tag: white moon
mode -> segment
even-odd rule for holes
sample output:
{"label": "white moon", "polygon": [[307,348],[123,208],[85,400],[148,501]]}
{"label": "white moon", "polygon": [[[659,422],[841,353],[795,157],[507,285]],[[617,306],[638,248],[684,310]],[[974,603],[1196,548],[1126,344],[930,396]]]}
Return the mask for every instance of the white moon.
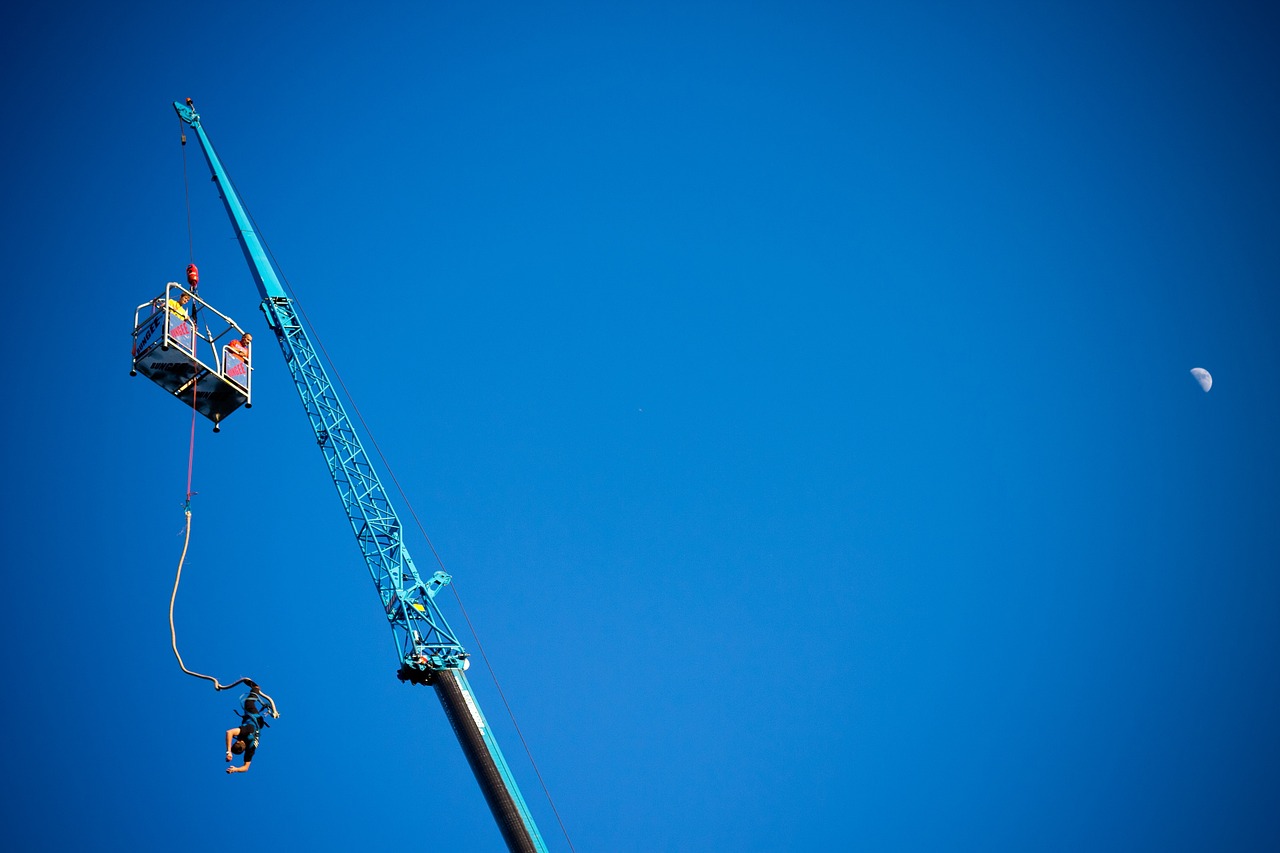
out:
{"label": "white moon", "polygon": [[1206,394],[1210,389],[1213,381],[1209,372],[1202,368],[1196,367],[1191,369],[1190,373]]}

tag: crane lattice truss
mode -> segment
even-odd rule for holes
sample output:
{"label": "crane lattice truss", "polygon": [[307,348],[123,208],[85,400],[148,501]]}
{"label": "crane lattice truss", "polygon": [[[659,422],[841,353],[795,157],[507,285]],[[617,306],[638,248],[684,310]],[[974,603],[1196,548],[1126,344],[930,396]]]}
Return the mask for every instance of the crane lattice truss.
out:
{"label": "crane lattice truss", "polygon": [[180,119],[195,131],[262,299],[261,307],[278,340],[285,359],[390,624],[399,656],[401,680],[433,687],[509,849],[521,853],[545,853],[547,849],[515,779],[465,677],[468,657],[434,601],[435,593],[451,580],[445,572],[436,572],[424,583],[403,543],[401,522],[324,368],[293,299],[288,296],[189,99],[173,103]]}
{"label": "crane lattice truss", "polygon": [[262,303],[263,312],[278,338],[298,392],[393,631],[401,662],[412,670],[460,668],[467,656],[434,600],[435,593],[451,580],[448,574],[436,571],[429,582],[424,582],[403,542],[402,524],[323,367],[293,303],[288,297],[270,297]]}

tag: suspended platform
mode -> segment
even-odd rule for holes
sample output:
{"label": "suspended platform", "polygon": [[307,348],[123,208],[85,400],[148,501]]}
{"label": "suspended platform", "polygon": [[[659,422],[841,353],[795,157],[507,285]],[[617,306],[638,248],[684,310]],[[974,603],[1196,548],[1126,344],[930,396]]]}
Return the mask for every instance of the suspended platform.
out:
{"label": "suspended platform", "polygon": [[136,307],[134,321],[131,375],[142,374],[213,422],[216,433],[226,417],[242,406],[251,407],[251,356],[247,346],[237,346],[246,336],[237,324],[176,282],[170,282],[162,295]]}

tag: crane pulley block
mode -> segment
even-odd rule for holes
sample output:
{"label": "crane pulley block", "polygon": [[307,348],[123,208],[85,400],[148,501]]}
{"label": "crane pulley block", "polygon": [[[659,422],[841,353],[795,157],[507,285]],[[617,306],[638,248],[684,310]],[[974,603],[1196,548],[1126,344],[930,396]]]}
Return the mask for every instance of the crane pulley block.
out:
{"label": "crane pulley block", "polygon": [[251,407],[251,385],[250,340],[239,326],[182,285],[170,281],[161,295],[139,305],[135,310],[131,375],[142,374],[213,422],[217,431],[222,420],[242,406]]}

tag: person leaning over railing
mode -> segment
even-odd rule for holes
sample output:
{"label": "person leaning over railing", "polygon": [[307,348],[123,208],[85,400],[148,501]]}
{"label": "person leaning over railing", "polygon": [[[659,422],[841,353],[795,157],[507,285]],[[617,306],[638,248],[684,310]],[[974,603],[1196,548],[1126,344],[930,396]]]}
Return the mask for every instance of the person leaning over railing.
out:
{"label": "person leaning over railing", "polygon": [[247,362],[249,360],[250,348],[252,337],[250,333],[245,333],[240,339],[231,341],[227,346],[227,351],[231,354]]}

